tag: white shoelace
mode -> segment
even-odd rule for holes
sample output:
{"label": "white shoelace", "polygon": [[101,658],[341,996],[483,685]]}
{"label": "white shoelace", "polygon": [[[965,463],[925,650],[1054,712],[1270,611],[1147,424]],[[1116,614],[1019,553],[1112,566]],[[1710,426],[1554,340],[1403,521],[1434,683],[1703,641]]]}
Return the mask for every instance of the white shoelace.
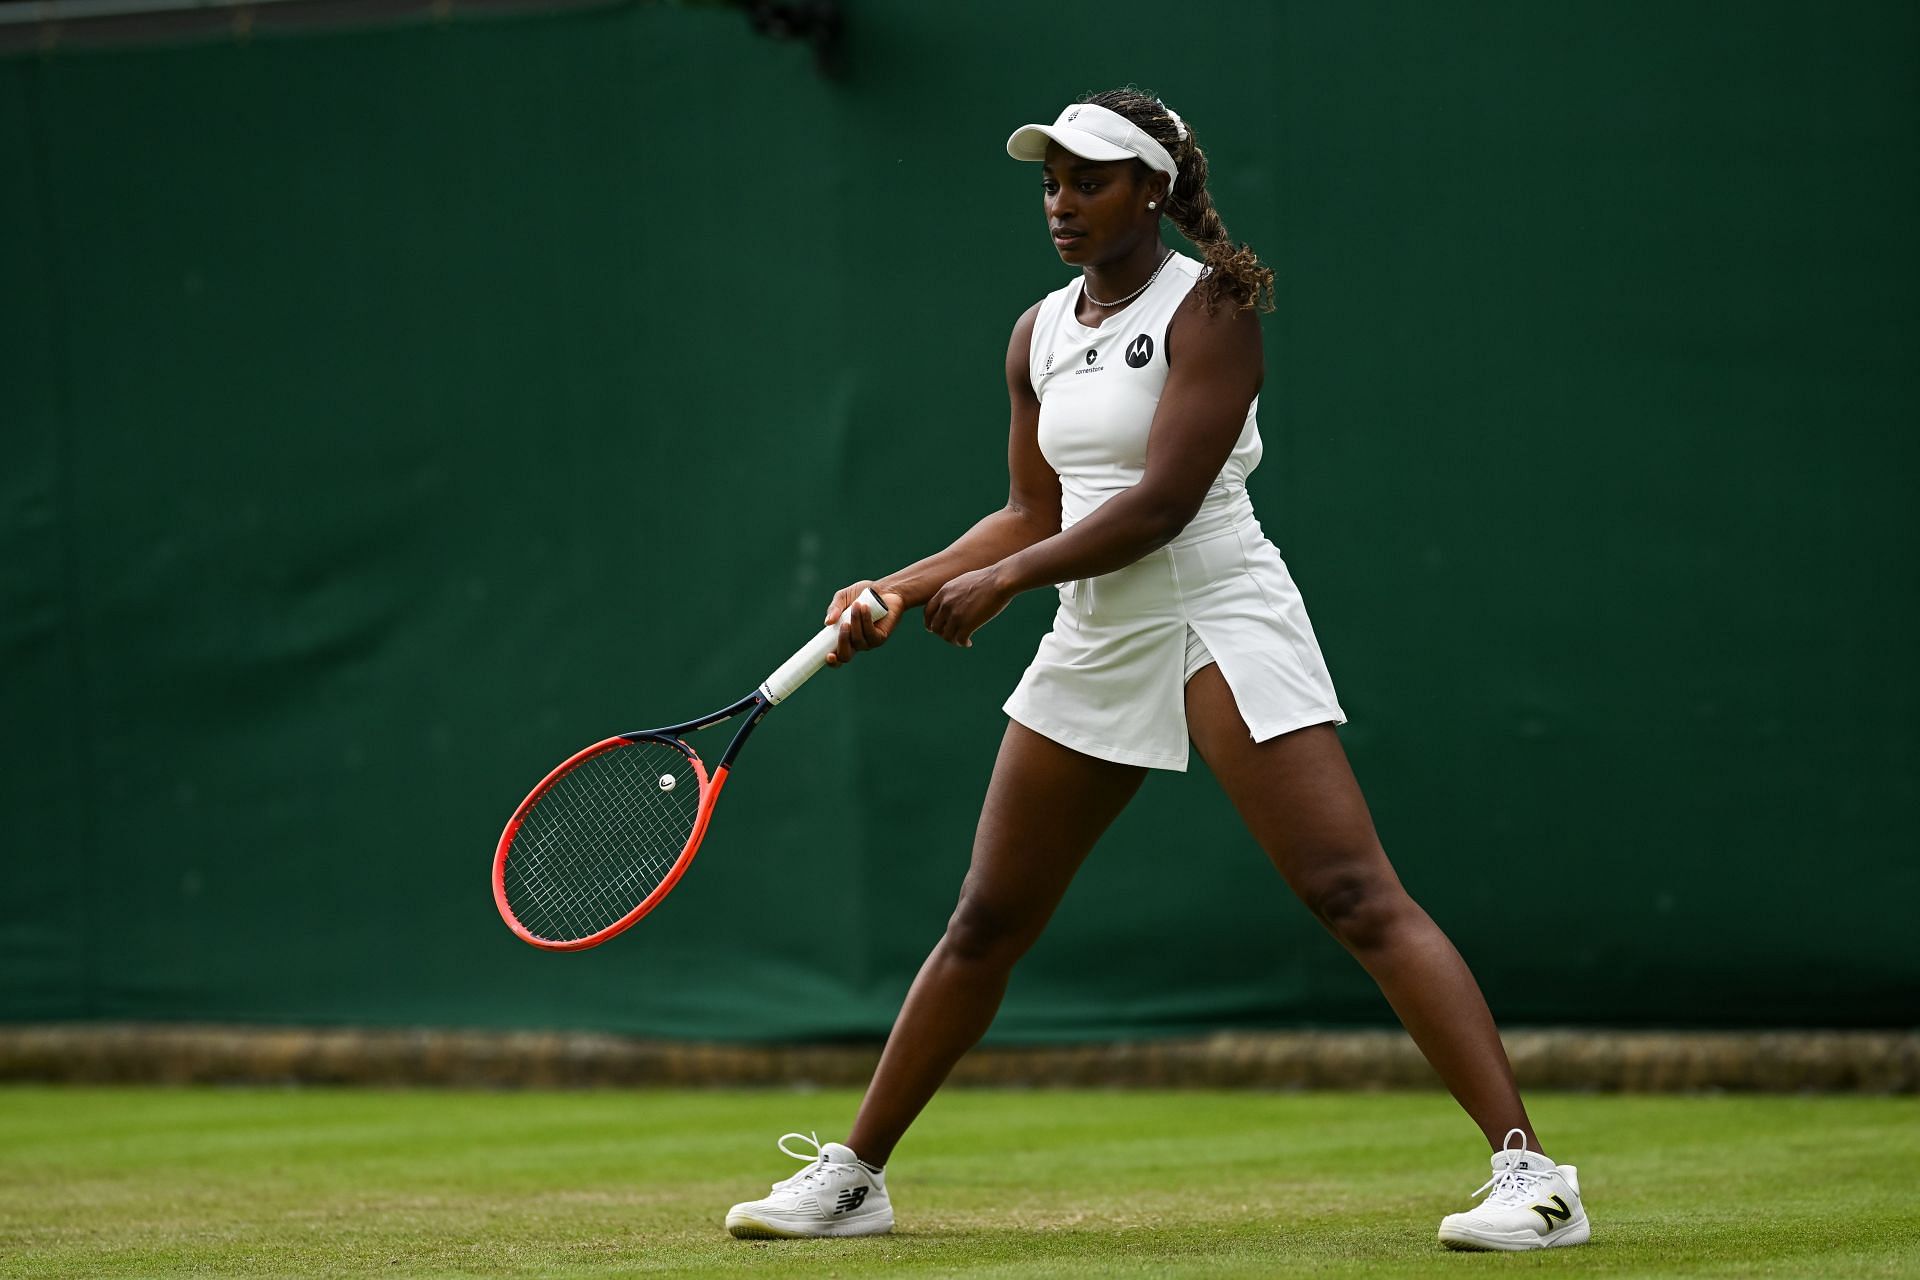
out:
{"label": "white shoelace", "polygon": [[[1524,1132],[1516,1128],[1508,1131],[1503,1143],[1503,1153],[1508,1156],[1508,1166],[1495,1172],[1488,1182],[1478,1189],[1473,1195],[1488,1193],[1487,1204],[1519,1204],[1531,1199],[1540,1176],[1538,1171],[1519,1167],[1519,1156],[1526,1151],[1526,1141]],[[1517,1148],[1513,1145],[1516,1136],[1520,1141]]]}
{"label": "white shoelace", "polygon": [[[783,1135],[776,1143],[782,1153],[806,1163],[807,1167],[787,1178],[772,1184],[772,1191],[779,1191],[798,1185],[810,1184],[821,1178],[826,1168],[826,1157],[816,1133],[791,1132]],[[788,1138],[810,1143],[814,1149],[812,1155],[790,1149],[787,1145]]]}

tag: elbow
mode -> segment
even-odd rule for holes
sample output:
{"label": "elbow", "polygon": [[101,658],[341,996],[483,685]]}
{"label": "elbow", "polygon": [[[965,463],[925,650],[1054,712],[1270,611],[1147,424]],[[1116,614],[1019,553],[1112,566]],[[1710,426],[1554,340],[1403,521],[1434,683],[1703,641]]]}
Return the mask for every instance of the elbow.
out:
{"label": "elbow", "polygon": [[1149,496],[1140,515],[1140,526],[1147,541],[1143,553],[1161,548],[1172,542],[1197,514],[1200,503],[1170,496]]}
{"label": "elbow", "polygon": [[1057,503],[1050,508],[1009,503],[1005,510],[1021,530],[1028,546],[1060,533],[1061,528],[1060,510]]}

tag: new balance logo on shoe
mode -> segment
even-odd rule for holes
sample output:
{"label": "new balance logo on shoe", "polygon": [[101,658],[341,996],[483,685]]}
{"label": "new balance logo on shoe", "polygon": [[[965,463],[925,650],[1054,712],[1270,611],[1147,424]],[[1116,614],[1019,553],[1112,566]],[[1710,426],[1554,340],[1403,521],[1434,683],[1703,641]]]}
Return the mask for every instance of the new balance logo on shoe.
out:
{"label": "new balance logo on shoe", "polygon": [[840,1192],[833,1211],[835,1214],[849,1212],[859,1208],[867,1197],[870,1188],[862,1186],[844,1189]]}
{"label": "new balance logo on shoe", "polygon": [[1563,1225],[1571,1219],[1571,1211],[1561,1196],[1551,1196],[1551,1206],[1547,1204],[1536,1204],[1530,1207],[1533,1211],[1541,1215],[1545,1230],[1550,1231],[1557,1225]]}

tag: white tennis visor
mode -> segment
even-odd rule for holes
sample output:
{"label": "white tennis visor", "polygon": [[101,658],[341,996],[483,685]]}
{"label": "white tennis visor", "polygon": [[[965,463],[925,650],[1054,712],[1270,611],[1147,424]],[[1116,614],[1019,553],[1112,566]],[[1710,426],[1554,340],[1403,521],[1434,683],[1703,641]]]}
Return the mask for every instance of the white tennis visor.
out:
{"label": "white tennis visor", "polygon": [[1094,104],[1073,104],[1064,109],[1052,125],[1028,124],[1012,133],[1005,147],[1012,158],[1024,161],[1043,161],[1049,139],[1073,154],[1090,160],[1111,162],[1135,157],[1155,170],[1169,175],[1170,185],[1178,181],[1178,168],[1165,148],[1143,130],[1120,114]]}

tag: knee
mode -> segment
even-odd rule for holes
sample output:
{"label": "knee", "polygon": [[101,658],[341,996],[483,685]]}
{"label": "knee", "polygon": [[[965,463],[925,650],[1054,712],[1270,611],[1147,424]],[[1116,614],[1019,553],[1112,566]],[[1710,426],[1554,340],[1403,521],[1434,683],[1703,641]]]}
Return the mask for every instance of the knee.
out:
{"label": "knee", "polygon": [[942,945],[949,956],[968,962],[1011,965],[1032,943],[1033,933],[1021,913],[964,893],[947,925]]}
{"label": "knee", "polygon": [[1327,876],[1303,892],[1302,897],[1318,919],[1351,952],[1373,951],[1389,944],[1412,917],[1414,905],[1401,886],[1393,879],[1358,872],[1344,872]]}

